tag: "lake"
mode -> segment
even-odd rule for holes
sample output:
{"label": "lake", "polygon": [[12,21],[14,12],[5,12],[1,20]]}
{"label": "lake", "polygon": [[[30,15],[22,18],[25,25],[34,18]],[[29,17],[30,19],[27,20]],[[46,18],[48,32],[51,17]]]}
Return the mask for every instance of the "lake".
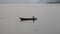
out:
{"label": "lake", "polygon": [[[60,4],[0,4],[0,34],[60,34]],[[19,17],[27,17],[32,18],[34,16],[38,19],[33,22],[32,20],[28,21],[20,21]]]}

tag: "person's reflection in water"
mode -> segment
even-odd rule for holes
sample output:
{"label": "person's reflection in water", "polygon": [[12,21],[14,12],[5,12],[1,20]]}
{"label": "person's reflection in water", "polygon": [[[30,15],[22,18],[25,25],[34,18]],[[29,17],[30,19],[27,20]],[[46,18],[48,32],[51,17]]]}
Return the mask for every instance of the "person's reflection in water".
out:
{"label": "person's reflection in water", "polygon": [[36,28],[33,30],[36,32],[39,30]]}
{"label": "person's reflection in water", "polygon": [[2,15],[1,20],[4,20],[4,17]]}

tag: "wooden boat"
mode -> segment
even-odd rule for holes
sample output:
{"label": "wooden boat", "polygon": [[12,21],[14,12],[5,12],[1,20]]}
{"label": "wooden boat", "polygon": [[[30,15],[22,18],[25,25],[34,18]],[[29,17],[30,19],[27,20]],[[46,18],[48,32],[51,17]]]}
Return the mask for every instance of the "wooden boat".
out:
{"label": "wooden boat", "polygon": [[25,20],[36,20],[38,19],[33,16],[33,18],[20,18],[18,19]]}

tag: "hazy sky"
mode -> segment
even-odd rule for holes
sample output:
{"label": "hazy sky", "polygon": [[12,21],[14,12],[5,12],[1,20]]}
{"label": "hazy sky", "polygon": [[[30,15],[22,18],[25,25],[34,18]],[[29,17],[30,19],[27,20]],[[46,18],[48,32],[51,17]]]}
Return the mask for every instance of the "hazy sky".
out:
{"label": "hazy sky", "polygon": [[13,3],[48,3],[52,2],[56,3],[60,3],[60,0],[0,0],[0,4],[4,4],[8,3],[6,4]]}

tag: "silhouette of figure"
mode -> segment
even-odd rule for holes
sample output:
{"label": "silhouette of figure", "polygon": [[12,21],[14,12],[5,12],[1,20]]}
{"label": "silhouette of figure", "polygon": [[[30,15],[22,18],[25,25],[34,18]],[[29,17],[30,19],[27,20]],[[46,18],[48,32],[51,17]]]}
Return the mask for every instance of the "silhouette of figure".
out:
{"label": "silhouette of figure", "polygon": [[33,18],[34,20],[34,15]]}

